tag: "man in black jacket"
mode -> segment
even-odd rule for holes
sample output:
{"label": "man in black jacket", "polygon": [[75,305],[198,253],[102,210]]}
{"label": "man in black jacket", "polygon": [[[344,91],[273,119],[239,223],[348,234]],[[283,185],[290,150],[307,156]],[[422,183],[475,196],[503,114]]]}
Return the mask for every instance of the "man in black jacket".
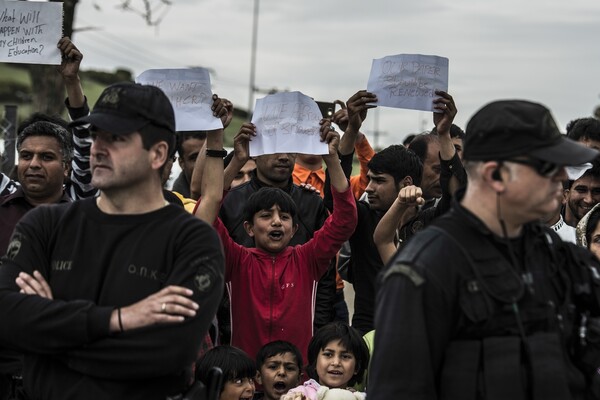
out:
{"label": "man in black jacket", "polygon": [[584,399],[598,388],[598,351],[594,338],[598,331],[589,321],[600,315],[599,289],[597,279],[600,264],[587,250],[565,243],[540,221],[557,208],[567,165],[576,165],[591,161],[598,153],[563,137],[546,107],[535,103],[511,100],[490,103],[475,114],[467,125],[464,152],[468,184],[461,201],[454,203],[450,211],[413,237],[391,261],[380,276],[381,287],[377,297],[375,347],[369,374],[369,399],[374,400],[394,398],[427,399]]}
{"label": "man in black jacket", "polygon": [[75,125],[90,124],[93,141],[90,158],[93,185],[101,191],[99,197],[50,207],[38,207],[28,212],[16,226],[0,269],[0,345],[24,353],[23,384],[27,399],[163,399],[186,392],[193,376],[192,368],[204,336],[214,316],[223,288],[224,259],[218,237],[211,227],[181,209],[166,202],[162,192],[161,173],[168,158],[174,154],[175,134],[174,112],[166,95],[157,87],[126,83],[112,85],[104,90],[90,115],[75,121]]}

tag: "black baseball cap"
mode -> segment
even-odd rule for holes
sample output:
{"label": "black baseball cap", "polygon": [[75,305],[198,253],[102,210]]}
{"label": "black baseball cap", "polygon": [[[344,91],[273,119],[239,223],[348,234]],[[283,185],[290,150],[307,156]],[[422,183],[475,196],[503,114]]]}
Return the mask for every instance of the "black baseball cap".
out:
{"label": "black baseball cap", "polygon": [[154,129],[162,131],[167,135],[175,137],[175,118],[173,108],[168,98],[162,90],[154,86],[125,82],[111,85],[102,92],[90,114],[74,121],[70,125],[75,126],[90,124],[97,129],[119,135],[129,134],[136,131],[142,132],[146,129]]}
{"label": "black baseball cap", "polygon": [[476,161],[505,160],[518,156],[526,156],[564,166],[579,165],[590,161],[600,154],[596,151],[565,137],[559,130],[548,108],[540,104],[522,100],[502,100],[487,104],[473,115],[467,125],[465,134],[463,159]]}

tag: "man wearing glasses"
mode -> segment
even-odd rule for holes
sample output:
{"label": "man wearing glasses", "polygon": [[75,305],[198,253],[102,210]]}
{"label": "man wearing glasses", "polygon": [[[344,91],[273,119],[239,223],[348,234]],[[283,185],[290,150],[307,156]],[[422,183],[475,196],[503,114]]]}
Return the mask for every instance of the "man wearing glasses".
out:
{"label": "man wearing glasses", "polygon": [[394,398],[427,399],[568,399],[583,398],[597,388],[598,351],[593,345],[593,323],[600,312],[600,292],[593,278],[599,274],[600,266],[586,250],[565,243],[539,221],[557,209],[563,181],[567,178],[565,167],[590,161],[599,153],[562,137],[548,109],[540,104],[511,100],[490,103],[477,112],[467,125],[464,147],[464,162],[468,177],[467,189],[448,213],[417,235],[395,257],[380,277],[381,286],[377,296],[375,349],[369,375],[369,399],[374,400]]}

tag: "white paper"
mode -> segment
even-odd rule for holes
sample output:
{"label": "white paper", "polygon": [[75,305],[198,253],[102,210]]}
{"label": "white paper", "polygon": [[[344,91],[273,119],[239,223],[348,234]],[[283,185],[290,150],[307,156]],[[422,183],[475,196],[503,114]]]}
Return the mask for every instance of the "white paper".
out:
{"label": "white paper", "polygon": [[443,57],[414,54],[401,54],[373,60],[372,66],[367,87],[368,91],[377,95],[378,100],[376,104],[380,106],[428,111],[433,111],[433,99],[439,97],[435,94],[436,90],[448,91],[448,59]]}
{"label": "white paper", "polygon": [[170,100],[175,112],[176,126],[176,131],[212,130],[223,128],[222,120],[214,116],[211,108],[213,104],[209,70],[202,68],[192,68],[188,69],[179,68],[175,69],[152,69],[142,72],[136,79],[137,83],[146,84],[156,86],[163,90]]}
{"label": "white paper", "polygon": [[250,157],[266,154],[285,153],[298,153],[320,155],[328,154],[328,145],[320,140],[320,127],[319,122],[322,116],[317,104],[313,99],[299,92],[284,92],[267,96],[256,101],[252,122],[256,127],[256,136],[250,142],[249,147]]}
{"label": "white paper", "polygon": [[57,45],[62,36],[63,8],[62,2],[16,1],[0,1],[0,62],[60,65],[61,61],[61,55]]}

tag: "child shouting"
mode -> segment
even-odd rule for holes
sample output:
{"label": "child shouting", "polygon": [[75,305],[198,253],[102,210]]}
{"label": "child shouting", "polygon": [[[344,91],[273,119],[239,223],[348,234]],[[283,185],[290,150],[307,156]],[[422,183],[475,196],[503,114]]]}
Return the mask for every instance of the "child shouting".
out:
{"label": "child shouting", "polygon": [[[276,340],[286,340],[297,346],[305,358],[308,344],[312,336],[312,332],[317,282],[326,271],[331,260],[354,231],[357,221],[356,205],[338,158],[339,134],[330,127],[330,120],[321,120],[321,140],[328,144],[328,154],[323,156],[329,172],[334,203],[334,213],[327,218],[322,228],[315,232],[313,238],[305,244],[292,247],[288,245],[297,228],[296,219],[296,205],[290,196],[281,189],[273,188],[263,188],[251,195],[244,209],[246,231],[254,240],[256,248],[246,248],[235,243],[230,237],[228,231],[217,216],[222,198],[223,180],[223,164],[221,159],[207,156],[203,173],[203,187],[202,200],[194,213],[200,218],[214,224],[223,244],[226,261],[225,281],[231,301],[232,344],[251,354],[256,354],[263,344]],[[213,150],[222,148],[222,130],[207,132],[207,148]],[[246,155],[248,142],[255,134],[255,126],[250,123],[244,123],[238,135],[244,139]]]}

